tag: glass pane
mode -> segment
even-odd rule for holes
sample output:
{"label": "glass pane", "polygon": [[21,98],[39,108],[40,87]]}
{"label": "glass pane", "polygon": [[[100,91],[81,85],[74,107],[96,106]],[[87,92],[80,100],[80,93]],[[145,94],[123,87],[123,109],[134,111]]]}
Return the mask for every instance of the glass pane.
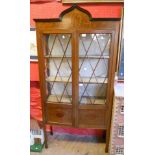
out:
{"label": "glass pane", "polygon": [[53,35],[49,35],[47,39],[48,45],[49,50],[47,50],[47,54],[54,57],[59,56],[57,57],[61,56],[62,57],[65,53],[65,56],[71,56],[71,41],[70,43],[71,35],[69,34],[51,34]]}
{"label": "glass pane", "polygon": [[71,99],[72,91],[72,71],[71,52],[71,35],[69,34],[51,34],[46,36],[45,50],[44,54],[46,62],[46,71],[47,91],[48,97],[47,101],[49,102],[66,103],[68,103],[67,104],[72,102],[72,97]]}
{"label": "glass pane", "polygon": [[80,34],[79,51],[79,59],[80,57],[79,64],[79,103],[82,104],[105,104],[106,100],[107,85],[108,79],[108,64],[110,52],[111,35],[109,34]]}
{"label": "glass pane", "polygon": [[109,56],[109,50],[110,44],[109,40],[110,38],[110,34],[81,34],[80,36],[80,40],[79,55],[81,56],[85,56],[87,53],[87,56],[100,56],[102,51],[102,56]]}

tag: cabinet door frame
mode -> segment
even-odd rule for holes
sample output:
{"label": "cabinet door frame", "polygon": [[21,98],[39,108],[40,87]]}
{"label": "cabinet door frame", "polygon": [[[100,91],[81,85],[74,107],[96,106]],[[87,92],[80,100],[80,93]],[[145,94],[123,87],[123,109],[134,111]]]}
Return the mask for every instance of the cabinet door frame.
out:
{"label": "cabinet door frame", "polygon": [[[110,102],[112,102],[110,98],[111,97],[111,93],[113,90],[111,84],[112,80],[113,81],[112,77],[113,78],[112,72],[114,71],[112,70],[113,64],[113,60],[115,59],[114,54],[115,51],[114,50],[115,35],[116,35],[114,30],[100,29],[93,29],[89,30],[83,29],[81,29],[76,31],[76,45],[78,56],[78,67],[79,69],[79,48],[80,34],[96,34],[100,33],[111,34],[111,42],[109,54],[108,69],[108,79],[106,100],[106,104],[100,105],[89,105],[91,104],[85,105],[81,105],[78,103],[80,102],[76,102],[76,120],[76,126],[79,126],[78,120],[79,118],[79,111],[82,109],[92,109],[90,110],[94,109],[94,111],[100,109],[104,110],[106,109],[108,110],[111,106],[109,105],[113,103]],[[79,70],[78,68],[76,75],[78,76],[78,82],[76,90],[78,94],[78,96],[77,101],[79,100]],[[108,124],[108,113],[106,113],[106,127]]]}
{"label": "cabinet door frame", "polygon": [[[74,126],[75,122],[75,115],[74,117],[75,111],[75,99],[74,95],[75,89],[74,91],[75,85],[75,81],[74,83],[75,78],[74,74],[75,70],[73,66],[76,65],[73,63],[77,61],[75,61],[75,57],[74,46],[75,46],[74,42],[75,38],[74,31],[72,30],[53,29],[48,30],[44,29],[41,31],[36,31],[37,35],[37,46],[38,50],[39,70],[40,87],[41,97],[42,108],[43,118],[43,122],[46,123],[50,123],[47,120],[47,106],[46,89],[46,85],[45,68],[45,60],[43,51],[44,49],[43,43],[45,40],[45,35],[56,34],[71,34],[71,51],[72,56],[71,60],[72,72],[72,104],[70,105],[65,105],[72,109],[72,126]],[[61,125],[63,125],[58,123],[53,123],[51,124]],[[56,104],[61,106],[61,103]],[[62,107],[64,106],[63,104]]]}

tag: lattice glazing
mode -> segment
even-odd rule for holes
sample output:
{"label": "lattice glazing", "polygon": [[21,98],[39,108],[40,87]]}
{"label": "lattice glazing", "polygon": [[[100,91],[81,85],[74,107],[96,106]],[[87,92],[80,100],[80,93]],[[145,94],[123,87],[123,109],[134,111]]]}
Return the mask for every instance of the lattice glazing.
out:
{"label": "lattice glazing", "polygon": [[72,77],[72,71],[71,52],[71,35],[69,34],[51,34],[46,36],[46,47],[45,58],[47,59],[46,72],[46,76],[48,95],[48,102],[68,103],[71,103],[72,101],[71,94],[72,96],[72,85],[71,81]]}
{"label": "lattice glazing", "polygon": [[[82,34],[80,35],[79,50],[79,59],[80,57],[79,64],[79,103],[82,104],[105,104],[107,86],[108,78],[108,64],[110,53],[111,34]],[[87,78],[87,81],[82,80]]]}

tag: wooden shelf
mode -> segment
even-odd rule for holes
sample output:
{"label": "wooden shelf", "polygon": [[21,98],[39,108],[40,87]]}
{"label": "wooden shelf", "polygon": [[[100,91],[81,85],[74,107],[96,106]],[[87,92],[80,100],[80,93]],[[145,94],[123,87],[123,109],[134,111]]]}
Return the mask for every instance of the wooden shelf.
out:
{"label": "wooden shelf", "polygon": [[[61,96],[59,95],[57,95],[57,97],[54,95],[49,95],[47,99],[47,102],[60,102],[58,100],[59,98],[60,101]],[[61,100],[61,102],[67,103],[71,103],[72,98],[70,97],[65,97],[63,96]],[[58,98],[58,99],[57,99],[57,98]]]}
{"label": "wooden shelf", "polygon": [[[107,83],[108,82],[108,78],[104,79],[106,78],[102,77],[91,78],[91,80],[89,81],[90,78],[86,77],[79,78],[82,79],[78,82],[81,83],[88,83],[92,84],[95,83],[93,84],[100,83],[102,84],[104,80],[104,83]],[[71,83],[72,82],[72,78],[70,76],[70,80],[69,77],[56,77],[56,80],[54,76],[51,76],[47,78],[46,81],[49,82],[60,82],[64,83],[68,82]]]}
{"label": "wooden shelf", "polygon": [[[97,104],[103,104],[101,105],[105,104],[105,99],[95,98],[91,98],[85,97],[83,97],[80,104],[92,104],[90,103]],[[94,100],[94,99],[95,99],[95,103]]]}
{"label": "wooden shelf", "polygon": [[85,56],[87,57],[83,56],[79,56],[79,58],[83,59],[84,58],[97,59],[109,59],[109,56],[100,56],[102,57],[98,56]]}
{"label": "wooden shelf", "polygon": [[[94,83],[94,84],[98,83],[102,84],[104,81],[104,83],[108,83],[108,78],[101,77],[91,78],[91,81],[90,78],[86,77],[83,77],[79,79],[82,79],[78,82],[81,83],[90,83],[90,84]],[[90,81],[89,82],[89,80],[90,80]]]}
{"label": "wooden shelf", "polygon": [[[66,82],[69,82],[70,83],[72,82],[72,77],[70,77],[70,80],[69,77],[57,77],[56,78],[53,76],[48,77],[46,80],[47,82],[63,82],[66,83]],[[69,80],[69,81],[68,81]]]}
{"label": "wooden shelf", "polygon": [[[80,59],[88,58],[91,59],[109,59],[109,56],[100,56],[102,57],[98,56],[79,56]],[[73,58],[70,56],[64,56],[66,57],[60,56],[56,56],[52,55],[54,56],[48,55],[44,56],[46,58]]]}
{"label": "wooden shelf", "polygon": [[[99,104],[105,104],[105,99],[98,98],[90,98],[89,100],[89,97],[83,97],[80,104],[92,104],[90,103]],[[60,101],[61,96],[57,95],[57,97],[54,95],[49,95],[47,99],[48,104],[49,103],[53,103],[51,102],[55,103],[59,103],[58,99],[57,99],[58,97]],[[72,98],[72,97],[63,96],[61,102],[62,103],[67,103],[71,104]],[[95,99],[95,103],[94,100]]]}

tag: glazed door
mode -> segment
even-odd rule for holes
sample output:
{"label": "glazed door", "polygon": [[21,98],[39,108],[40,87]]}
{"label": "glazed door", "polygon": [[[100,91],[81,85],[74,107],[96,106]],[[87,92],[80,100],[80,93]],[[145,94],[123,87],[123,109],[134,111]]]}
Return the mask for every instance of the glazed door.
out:
{"label": "glazed door", "polygon": [[44,35],[43,48],[45,76],[46,92],[46,104],[45,108],[46,118],[47,122],[54,124],[88,128],[106,128],[107,117],[106,112],[107,114],[108,95],[110,71],[110,59],[112,62],[112,33],[108,32],[100,31],[96,33],[89,32],[85,33],[81,32],[63,33],[50,33]]}
{"label": "glazed door", "polygon": [[47,106],[46,113],[47,121],[53,124],[57,124],[72,125],[73,121],[72,116],[72,100],[73,102],[72,95],[72,34],[60,33],[51,34],[53,33],[44,35],[44,48],[45,68],[45,76],[46,82],[45,80],[46,86],[46,108]]}
{"label": "glazed door", "polygon": [[107,32],[101,31],[103,32],[91,33],[79,33],[79,103],[78,101],[79,107],[79,118],[78,122],[80,127],[102,128],[106,128],[106,104],[108,104],[107,100],[108,94],[109,70],[109,61],[112,53],[110,53],[111,51],[112,34]]}

